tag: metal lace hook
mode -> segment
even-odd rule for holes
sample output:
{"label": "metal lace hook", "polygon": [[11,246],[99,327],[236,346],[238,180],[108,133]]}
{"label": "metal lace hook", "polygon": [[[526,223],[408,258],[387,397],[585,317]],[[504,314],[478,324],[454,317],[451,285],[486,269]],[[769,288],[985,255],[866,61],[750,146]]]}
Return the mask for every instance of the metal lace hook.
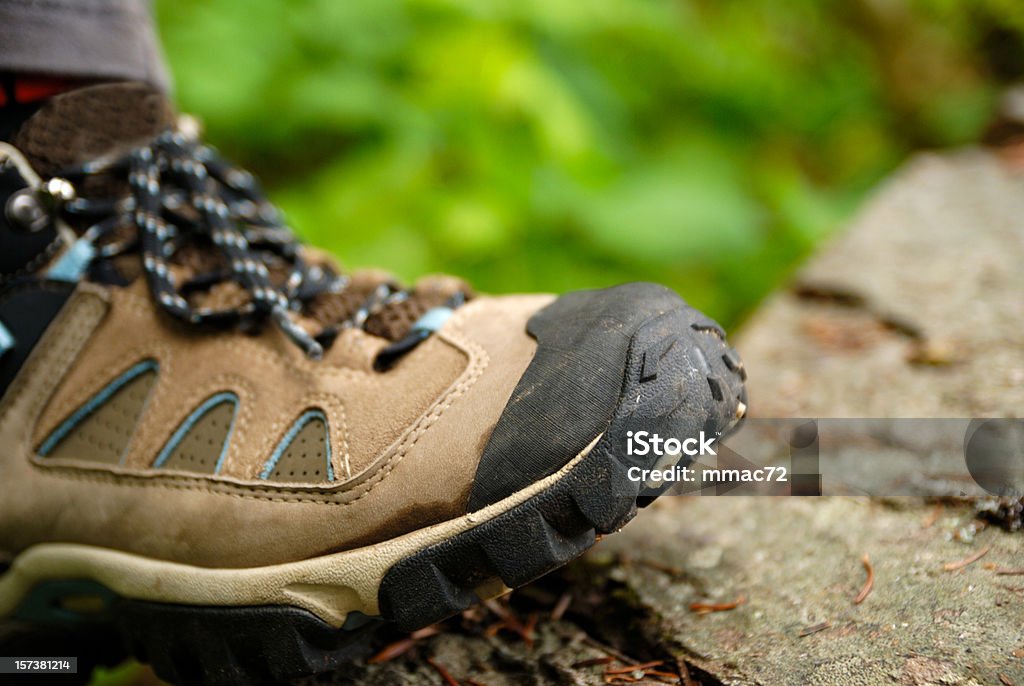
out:
{"label": "metal lace hook", "polygon": [[56,227],[61,238],[70,243],[76,239],[73,231],[63,222],[59,220],[59,213],[62,208],[77,197],[76,189],[68,180],[58,177],[53,177],[44,181],[35,171],[23,153],[11,144],[0,142],[0,168],[11,164],[28,186],[12,194],[9,198],[4,209],[9,220],[17,226],[29,232],[38,232],[51,225]]}

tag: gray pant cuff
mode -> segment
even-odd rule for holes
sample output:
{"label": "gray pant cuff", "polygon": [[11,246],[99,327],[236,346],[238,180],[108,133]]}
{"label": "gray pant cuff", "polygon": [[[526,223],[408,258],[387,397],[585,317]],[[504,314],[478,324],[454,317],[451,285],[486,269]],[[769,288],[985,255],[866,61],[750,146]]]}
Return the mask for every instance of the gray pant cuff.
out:
{"label": "gray pant cuff", "polygon": [[143,0],[0,0],[0,71],[18,71],[84,78],[145,81],[165,92],[170,84],[147,3]]}

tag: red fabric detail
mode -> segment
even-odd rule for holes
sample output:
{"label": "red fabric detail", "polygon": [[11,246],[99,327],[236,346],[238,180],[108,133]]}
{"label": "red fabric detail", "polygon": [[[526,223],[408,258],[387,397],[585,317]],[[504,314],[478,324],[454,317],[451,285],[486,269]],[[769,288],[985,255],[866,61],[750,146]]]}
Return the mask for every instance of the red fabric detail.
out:
{"label": "red fabric detail", "polygon": [[25,77],[15,79],[14,93],[15,101],[21,103],[29,103],[46,99],[79,86],[81,81],[57,77]]}

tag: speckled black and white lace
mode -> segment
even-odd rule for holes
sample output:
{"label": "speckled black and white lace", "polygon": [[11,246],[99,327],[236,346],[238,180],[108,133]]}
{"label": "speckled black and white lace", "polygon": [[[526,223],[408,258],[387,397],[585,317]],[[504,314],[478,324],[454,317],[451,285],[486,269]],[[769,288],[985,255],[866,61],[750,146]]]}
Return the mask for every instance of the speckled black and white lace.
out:
{"label": "speckled black and white lace", "polygon": [[[322,355],[324,342],[333,340],[339,329],[348,326],[361,327],[376,312],[409,297],[409,292],[384,282],[343,322],[312,334],[297,321],[305,303],[324,293],[340,293],[348,286],[349,278],[303,260],[299,244],[274,207],[265,199],[252,175],[229,165],[211,148],[200,143],[197,138],[174,129],[159,136],[150,143],[119,156],[99,159],[66,171],[61,175],[76,185],[95,177],[127,178],[129,193],[121,199],[78,198],[65,204],[64,215],[70,221],[87,226],[79,241],[89,247],[89,259],[106,259],[130,252],[141,252],[143,270],[153,296],[162,308],[176,318],[194,324],[249,324],[266,317],[274,321],[286,335],[314,359]],[[171,267],[175,254],[186,244],[195,245],[198,239],[228,266],[227,273],[191,274],[187,283],[179,283]],[[249,295],[244,305],[226,309],[211,309],[190,302],[187,294],[221,281],[233,281]],[[271,279],[270,265],[286,273],[285,278]],[[123,239],[125,226],[137,229]]]}

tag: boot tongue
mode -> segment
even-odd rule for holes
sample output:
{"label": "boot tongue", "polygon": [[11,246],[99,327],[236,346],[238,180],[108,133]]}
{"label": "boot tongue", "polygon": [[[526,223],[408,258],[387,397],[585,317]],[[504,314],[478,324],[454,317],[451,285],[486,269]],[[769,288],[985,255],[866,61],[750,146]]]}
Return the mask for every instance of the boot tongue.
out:
{"label": "boot tongue", "polygon": [[173,125],[176,115],[174,109],[164,94],[145,84],[126,82],[85,87],[54,96],[24,123],[11,141],[28,159],[39,174],[44,177],[55,175],[62,169],[105,155],[122,151],[147,141]]}

